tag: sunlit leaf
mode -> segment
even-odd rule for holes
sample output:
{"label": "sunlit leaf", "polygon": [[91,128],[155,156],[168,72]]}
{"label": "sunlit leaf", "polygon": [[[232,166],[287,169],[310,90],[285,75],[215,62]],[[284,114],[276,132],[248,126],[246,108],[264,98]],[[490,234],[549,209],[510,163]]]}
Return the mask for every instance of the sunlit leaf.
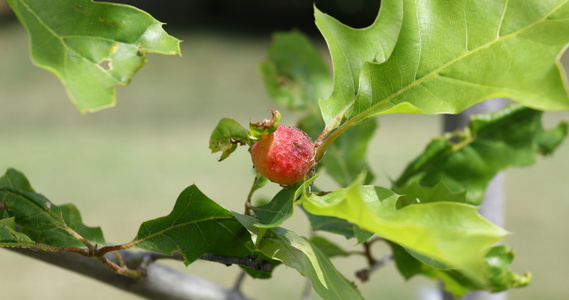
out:
{"label": "sunlit leaf", "polygon": [[89,0],[51,0],[47,2],[43,0],[6,0],[29,33],[32,60],[36,65],[52,72],[59,78],[72,101],[81,112],[90,112],[115,105],[115,88],[119,85],[127,85],[135,74],[146,62],[146,53],[180,54],[179,41],[168,35],[162,28],[163,24],[153,18],[148,14],[131,6],[111,3],[96,2]]}
{"label": "sunlit leaf", "polygon": [[303,197],[303,204],[306,210],[314,214],[332,216],[349,220],[362,228],[414,251],[432,258],[459,270],[474,280],[482,282],[485,280],[483,258],[489,246],[499,240],[506,234],[504,230],[490,223],[479,215],[476,207],[460,203],[444,202],[437,202],[418,205],[410,205],[398,210],[396,208],[396,202],[399,196],[391,191],[380,187],[368,186],[360,186],[361,178],[355,182],[349,188],[340,190],[321,196],[308,194]]}
{"label": "sunlit leaf", "polygon": [[[377,35],[380,39],[397,42],[386,62],[365,58],[358,69],[339,68],[334,63],[334,76],[350,79],[342,85],[336,83],[332,97],[320,103],[326,124],[335,124],[343,118],[353,124],[375,115],[389,113],[422,113],[426,114],[457,113],[479,102],[496,97],[508,97],[526,106],[542,110],[569,110],[569,100],[564,73],[559,62],[560,55],[569,42],[569,3],[564,0],[542,1],[499,1],[491,0],[469,1],[465,0],[453,1],[442,0],[424,1],[404,0],[402,28],[399,35]],[[359,51],[381,49],[376,43],[349,42],[350,35],[329,35],[319,27],[327,41],[333,58],[343,55],[342,48],[331,46],[337,43],[344,42]],[[383,1],[379,22],[384,12],[389,16],[396,15],[401,9],[383,4],[392,2]]]}
{"label": "sunlit leaf", "polygon": [[351,107],[360,86],[360,72],[366,61],[376,62],[380,63],[385,61],[391,54],[396,44],[403,21],[403,0],[384,0],[381,4],[379,15],[372,25],[363,29],[355,29],[345,25],[315,8],[315,16],[316,24],[326,41],[331,55],[334,71],[334,89],[330,98],[321,100],[320,104],[323,118],[327,126],[335,127],[341,122],[343,117]]}

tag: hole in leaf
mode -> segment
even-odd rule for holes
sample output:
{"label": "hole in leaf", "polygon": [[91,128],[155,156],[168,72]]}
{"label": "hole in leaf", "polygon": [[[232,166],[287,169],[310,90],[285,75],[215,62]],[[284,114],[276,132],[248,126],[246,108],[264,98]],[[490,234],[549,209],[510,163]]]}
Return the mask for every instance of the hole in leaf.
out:
{"label": "hole in leaf", "polygon": [[108,71],[112,70],[112,61],[109,59],[104,59],[98,64],[103,70]]}

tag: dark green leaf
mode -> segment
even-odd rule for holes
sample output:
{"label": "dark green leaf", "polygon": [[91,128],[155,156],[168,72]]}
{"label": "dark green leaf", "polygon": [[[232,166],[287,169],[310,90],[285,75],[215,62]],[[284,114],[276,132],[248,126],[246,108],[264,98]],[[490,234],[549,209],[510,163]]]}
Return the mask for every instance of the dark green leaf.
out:
{"label": "dark green leaf", "polygon": [[83,243],[76,238],[75,234],[79,233],[84,239],[104,245],[105,243],[101,229],[98,227],[87,227],[82,223],[79,211],[73,205],[66,205],[58,206],[54,204],[42,195],[34,192],[29,182],[23,174],[13,169],[9,169],[4,176],[0,178],[0,200],[7,215],[15,218],[15,222],[21,227],[21,233],[29,237],[35,242],[58,247],[86,247]]}
{"label": "dark green leaf", "polygon": [[[454,193],[466,192],[466,202],[477,206],[482,201],[485,189],[489,182],[499,171],[511,166],[525,166],[535,162],[538,154],[547,155],[562,142],[567,133],[568,123],[562,123],[557,127],[550,130],[544,130],[541,124],[541,118],[542,112],[518,105],[512,105],[504,109],[493,113],[473,116],[469,127],[460,137],[460,141],[456,144],[451,142],[451,137],[434,139],[427,147],[422,154],[409,164],[404,172],[395,183],[395,190],[400,193],[413,193],[414,188],[422,189],[412,182],[417,182],[423,187],[433,188],[442,181]],[[438,201],[452,201],[453,196],[449,194],[446,198]],[[431,193],[440,189],[429,191],[424,189],[424,192]],[[426,194],[422,197],[431,197]]]}
{"label": "dark green leaf", "polygon": [[146,53],[180,54],[179,41],[165,33],[161,23],[148,14],[131,6],[109,3],[95,2],[88,0],[49,0],[49,7],[44,0],[7,0],[9,4],[28,31],[30,38],[31,56],[35,64],[54,73],[61,81],[72,101],[81,112],[90,112],[115,105],[115,86],[120,85],[127,85],[136,71],[142,67],[146,61]]}
{"label": "dark green leaf", "polygon": [[239,145],[247,145],[252,146],[253,142],[249,135],[249,131],[240,125],[239,123],[232,119],[226,118],[221,119],[211,135],[209,142],[209,147],[213,153],[221,151],[222,154],[219,160],[221,161],[228,157],[237,147]]}
{"label": "dark green leaf", "polygon": [[20,172],[10,167],[1,178],[0,176],[0,188],[5,187],[10,187],[19,190],[33,193],[35,192],[31,186],[27,178]]}
{"label": "dark green leaf", "polygon": [[13,217],[5,219],[0,219],[0,247],[5,247],[28,248],[32,248],[37,244],[26,235],[20,232],[16,231],[15,220]]}
{"label": "dark green leaf", "polygon": [[133,242],[139,248],[170,255],[179,250],[184,257],[186,266],[206,253],[220,255],[244,257],[253,254],[253,244],[249,233],[230,212],[217,204],[202,193],[196,186],[192,185],[184,190],[179,196],[171,213],[164,217],[144,222],[141,226]]}

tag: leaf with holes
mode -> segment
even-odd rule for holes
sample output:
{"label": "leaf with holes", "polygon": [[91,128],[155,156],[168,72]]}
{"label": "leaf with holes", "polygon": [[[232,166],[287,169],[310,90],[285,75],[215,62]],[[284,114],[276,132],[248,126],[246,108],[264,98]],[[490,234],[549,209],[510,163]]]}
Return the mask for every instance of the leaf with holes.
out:
{"label": "leaf with holes", "polygon": [[35,64],[52,72],[60,79],[71,100],[81,112],[90,112],[113,106],[115,102],[115,87],[119,85],[127,85],[135,74],[146,62],[145,53],[180,54],[179,41],[168,35],[162,28],[163,24],[153,18],[148,14],[131,6],[109,3],[94,2],[90,0],[52,0],[48,2],[41,0],[6,0],[21,22],[26,28],[30,36],[31,57]]}

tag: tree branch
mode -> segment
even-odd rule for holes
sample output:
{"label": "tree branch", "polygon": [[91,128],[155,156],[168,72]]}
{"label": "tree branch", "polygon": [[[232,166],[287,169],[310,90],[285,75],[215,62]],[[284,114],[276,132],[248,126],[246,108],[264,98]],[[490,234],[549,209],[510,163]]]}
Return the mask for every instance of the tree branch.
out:
{"label": "tree branch", "polygon": [[[118,252],[127,266],[145,266],[147,276],[139,279],[134,279],[116,274],[96,258],[86,257],[72,253],[54,253],[39,251],[33,251],[26,249],[9,248],[9,250],[73,271],[100,281],[121,289],[149,299],[164,300],[190,300],[194,299],[207,300],[249,300],[237,291],[225,289],[212,282],[184,273],[174,270],[157,263],[151,263],[156,257],[148,256],[149,252],[135,252],[123,250]],[[110,252],[106,258],[114,262],[120,263],[117,257]]]}

